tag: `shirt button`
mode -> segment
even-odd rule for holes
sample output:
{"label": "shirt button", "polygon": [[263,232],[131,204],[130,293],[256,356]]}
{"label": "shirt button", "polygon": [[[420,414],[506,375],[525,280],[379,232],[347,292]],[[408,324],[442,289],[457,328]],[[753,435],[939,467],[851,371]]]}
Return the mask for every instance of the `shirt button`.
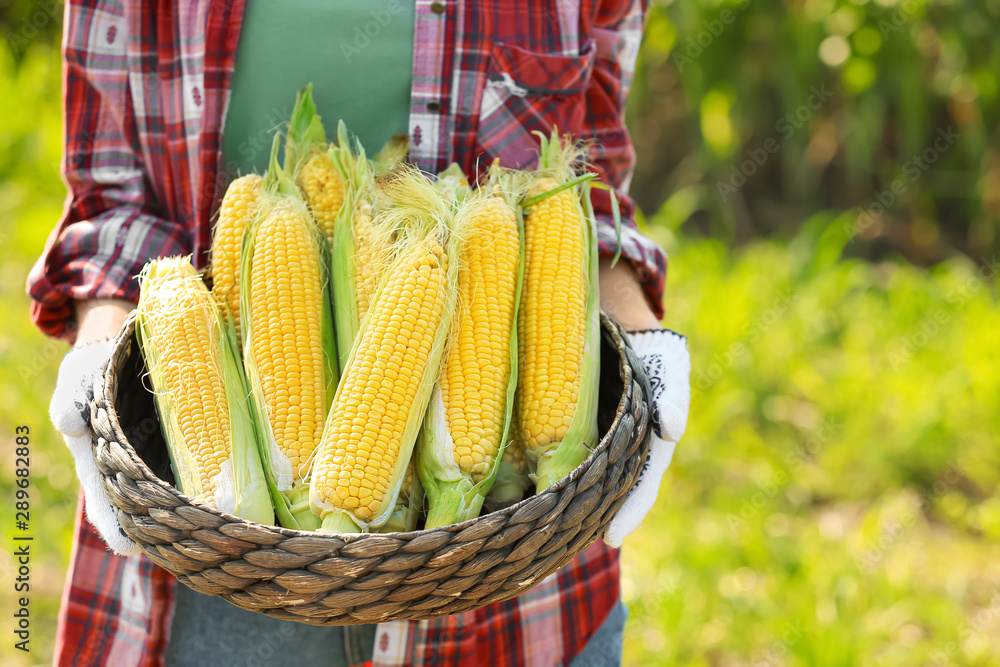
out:
{"label": "shirt button", "polygon": [[443,2],[432,2],[430,6],[431,11],[437,14],[441,14],[445,11],[446,7]]}
{"label": "shirt button", "polygon": [[426,107],[428,111],[437,112],[441,110],[441,104],[436,101],[432,101],[427,103]]}

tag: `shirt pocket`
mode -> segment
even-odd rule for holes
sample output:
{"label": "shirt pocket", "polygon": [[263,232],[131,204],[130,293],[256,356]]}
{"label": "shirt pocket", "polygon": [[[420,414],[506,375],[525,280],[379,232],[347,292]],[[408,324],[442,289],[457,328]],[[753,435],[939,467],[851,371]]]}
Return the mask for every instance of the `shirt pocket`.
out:
{"label": "shirt pocket", "polygon": [[478,152],[486,157],[479,160],[479,165],[487,165],[497,157],[504,167],[531,168],[537,163],[538,138],[531,133],[540,132],[549,135],[556,126],[561,134],[567,132],[579,135],[587,122],[586,92],[594,68],[595,46],[589,39],[576,57],[532,52],[516,46],[500,43],[495,45],[491,53],[482,97],[477,135]]}

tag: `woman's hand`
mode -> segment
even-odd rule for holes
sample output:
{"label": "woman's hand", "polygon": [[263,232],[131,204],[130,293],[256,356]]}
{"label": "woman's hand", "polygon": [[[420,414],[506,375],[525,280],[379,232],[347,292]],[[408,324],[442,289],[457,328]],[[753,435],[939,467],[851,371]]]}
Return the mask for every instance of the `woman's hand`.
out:
{"label": "woman's hand", "polygon": [[604,311],[627,331],[633,347],[646,369],[650,379],[653,401],[652,430],[648,455],[638,480],[605,533],[604,539],[612,547],[620,547],[625,537],[638,527],[655,502],[662,477],[671,462],[674,449],[686,427],[690,398],[690,363],[686,338],[669,330],[662,329],[646,300],[640,284],[631,268],[624,261],[612,268],[609,260],[602,260],[600,279],[601,306]]}
{"label": "woman's hand", "polygon": [[117,335],[129,313],[134,309],[134,305],[128,301],[112,299],[97,299],[75,302],[76,321],[78,325],[77,336],[75,346],[79,346],[100,340],[113,338]]}
{"label": "woman's hand", "polygon": [[99,475],[93,455],[89,405],[92,398],[95,374],[100,372],[110,355],[113,341],[133,305],[127,301],[113,300],[77,301],[76,308],[78,328],[76,345],[68,352],[60,366],[56,387],[50,406],[50,416],[55,426],[62,434],[75,460],[77,473],[84,491],[86,515],[112,550],[123,555],[139,553],[138,546],[122,531],[110,502],[100,487]]}
{"label": "woman's hand", "polygon": [[631,266],[625,261],[620,261],[612,268],[610,258],[601,258],[599,265],[600,304],[605,313],[627,331],[636,331],[660,328],[660,324],[645,298],[645,294]]}

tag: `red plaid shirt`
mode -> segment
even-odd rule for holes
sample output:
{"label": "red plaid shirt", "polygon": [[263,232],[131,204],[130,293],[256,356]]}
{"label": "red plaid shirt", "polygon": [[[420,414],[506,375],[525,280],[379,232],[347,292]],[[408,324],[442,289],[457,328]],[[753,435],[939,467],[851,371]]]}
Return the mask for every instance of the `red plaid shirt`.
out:
{"label": "red plaid shirt", "polygon": [[[62,169],[69,191],[64,212],[28,280],[33,319],[47,335],[70,338],[73,299],[113,298],[137,300],[137,275],[148,258],[192,252],[200,266],[206,262],[211,236],[211,216],[231,176],[221,163],[221,137],[245,0],[94,1],[66,3],[63,46],[65,148]],[[411,160],[431,173],[457,161],[469,174],[498,157],[505,166],[531,167],[536,160],[534,131],[549,133],[554,126],[593,142],[592,163],[605,182],[616,186],[623,216],[622,251],[644,285],[649,302],[660,315],[665,263],[663,251],[636,230],[627,192],[634,156],[622,112],[636,62],[646,0],[417,0],[410,119]],[[416,665],[432,659],[443,665],[549,665],[566,663],[580,652],[618,598],[618,554],[599,542],[524,596],[465,614],[432,621],[385,624],[378,629],[374,665]],[[75,546],[61,612],[55,659],[57,665],[160,665],[171,611],[173,579],[143,556],[123,558],[110,555],[92,527],[78,515]],[[616,250],[608,194],[595,195],[601,253],[608,256]]]}

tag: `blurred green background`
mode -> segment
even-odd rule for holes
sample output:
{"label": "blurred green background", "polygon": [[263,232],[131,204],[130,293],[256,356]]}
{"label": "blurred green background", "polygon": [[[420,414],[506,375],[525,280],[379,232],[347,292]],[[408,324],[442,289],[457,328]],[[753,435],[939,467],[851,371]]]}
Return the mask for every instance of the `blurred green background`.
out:
{"label": "blurred green background", "polygon": [[[639,158],[632,190],[644,214],[642,223],[671,255],[665,324],[690,336],[693,390],[691,420],[652,514],[624,548],[623,594],[631,609],[626,636],[627,665],[1000,665],[1000,349],[996,234],[1000,217],[1000,144],[997,137],[1000,1],[834,0],[677,1],[653,3],[628,114]],[[64,190],[57,173],[60,148],[59,3],[0,0],[0,271],[0,424],[3,524],[0,661],[5,665],[49,664],[78,488],[67,452],[48,422],[47,407],[65,345],[44,339],[28,321],[24,277],[60,212]],[[14,651],[8,629],[14,600],[10,582],[14,426],[32,428],[34,558],[32,574],[33,652]]]}

